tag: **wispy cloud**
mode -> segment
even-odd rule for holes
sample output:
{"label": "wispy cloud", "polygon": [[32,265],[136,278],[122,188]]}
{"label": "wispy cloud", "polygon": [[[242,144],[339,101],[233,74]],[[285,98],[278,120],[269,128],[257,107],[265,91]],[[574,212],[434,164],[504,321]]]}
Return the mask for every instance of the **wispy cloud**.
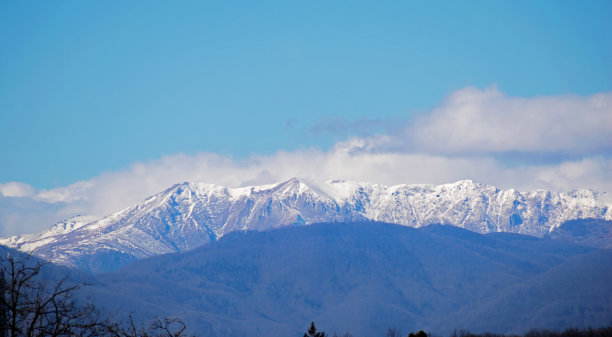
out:
{"label": "wispy cloud", "polygon": [[[576,188],[591,188],[604,192],[612,192],[612,139],[612,94],[600,94],[587,97],[557,96],[526,98],[507,97],[495,88],[483,90],[467,88],[451,94],[443,104],[430,112],[399,126],[398,130],[372,136],[348,138],[327,151],[314,148],[294,151],[282,151],[266,156],[257,155],[239,160],[213,153],[201,153],[193,155],[178,154],[147,162],[136,163],[125,170],[104,173],[91,179],[55,189],[37,191],[29,185],[21,183],[0,184],[0,222],[0,235],[38,231],[56,221],[74,214],[105,215],[129,206],[178,182],[189,181],[212,183],[233,187],[277,182],[295,176],[313,180],[344,179],[385,184],[444,183],[465,179],[470,179],[504,188],[516,188],[520,190],[545,189],[564,191]],[[533,154],[561,154],[558,159],[550,162],[534,160],[511,166],[502,154],[512,152]]]}
{"label": "wispy cloud", "polygon": [[24,197],[31,196],[35,194],[35,189],[31,186],[27,184],[23,183],[15,182],[9,182],[4,184],[0,183],[0,196],[9,197]]}
{"label": "wispy cloud", "polygon": [[321,120],[313,126],[307,129],[307,131],[316,135],[329,134],[336,136],[345,137],[352,135],[363,136],[367,136],[386,129],[392,124],[392,121],[387,121],[379,118],[375,119],[359,119],[354,121],[350,121],[341,116],[331,116],[331,117]]}
{"label": "wispy cloud", "polygon": [[22,233],[28,233],[40,231],[48,227],[56,221],[75,215],[67,205],[62,203],[52,203],[36,200],[36,198],[31,196],[12,197],[0,196],[0,236],[4,236]]}

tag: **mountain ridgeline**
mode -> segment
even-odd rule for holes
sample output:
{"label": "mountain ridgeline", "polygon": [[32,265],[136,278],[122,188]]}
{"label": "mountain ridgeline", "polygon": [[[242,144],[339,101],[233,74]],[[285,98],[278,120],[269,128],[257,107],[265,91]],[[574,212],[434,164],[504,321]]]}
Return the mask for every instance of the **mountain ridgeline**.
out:
{"label": "mountain ridgeline", "polygon": [[[609,234],[612,217],[612,207],[601,199],[601,195],[590,190],[576,190],[566,193],[538,191],[524,193],[514,190],[501,190],[467,180],[445,185],[404,185],[390,186],[342,181],[330,181],[322,183],[311,183],[294,178],[277,184],[239,188],[229,188],[216,185],[193,183],[178,184],[131,207],[100,219],[76,218],[62,222],[41,233],[13,237],[0,240],[0,244],[30,252],[50,261],[95,272],[114,270],[140,259],[167,253],[184,252],[218,239],[230,232],[252,230],[259,231],[288,226],[300,226],[318,223],[378,221],[418,228],[433,224],[453,225],[479,233],[506,232],[526,234],[541,237],[553,234],[563,223],[570,220],[591,219],[588,226],[597,226]],[[571,241],[573,232],[582,231],[574,226],[559,236]],[[610,245],[610,240],[586,240],[601,246]]]}

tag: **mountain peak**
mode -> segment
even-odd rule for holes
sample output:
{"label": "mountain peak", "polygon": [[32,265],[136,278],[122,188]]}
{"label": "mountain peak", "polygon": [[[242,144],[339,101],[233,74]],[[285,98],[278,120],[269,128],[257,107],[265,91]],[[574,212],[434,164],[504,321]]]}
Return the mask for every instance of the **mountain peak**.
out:
{"label": "mountain peak", "polygon": [[49,260],[71,265],[76,265],[98,271],[112,269],[136,259],[167,253],[186,251],[215,240],[231,232],[251,230],[261,231],[286,226],[298,226],[324,222],[376,221],[418,227],[434,224],[453,225],[481,233],[506,232],[543,236],[567,220],[588,218],[612,220],[612,206],[597,199],[597,194],[585,192],[558,193],[546,191],[522,193],[515,190],[500,191],[494,187],[467,180],[441,185],[403,185],[389,186],[338,180],[322,182],[309,182],[296,176],[278,184],[233,188],[212,184],[183,182],[122,211],[91,222],[57,226],[42,233],[0,240],[1,244],[29,251]]}
{"label": "mountain peak", "polygon": [[308,185],[303,179],[295,177],[293,177],[277,184],[275,189],[278,190],[285,192],[294,191],[301,193],[307,190],[309,187]]}

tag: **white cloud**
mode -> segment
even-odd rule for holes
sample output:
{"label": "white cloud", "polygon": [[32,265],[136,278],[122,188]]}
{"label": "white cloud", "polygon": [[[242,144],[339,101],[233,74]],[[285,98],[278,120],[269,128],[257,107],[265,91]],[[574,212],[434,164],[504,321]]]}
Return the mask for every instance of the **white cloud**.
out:
{"label": "white cloud", "polygon": [[[307,149],[292,151],[280,151],[271,155],[258,155],[239,160],[212,153],[203,153],[192,155],[178,154],[147,162],[136,163],[126,170],[104,173],[92,179],[49,190],[36,191],[27,184],[17,183],[0,184],[0,208],[4,213],[0,220],[0,235],[39,231],[43,219],[48,219],[46,225],[75,214],[105,215],[125,208],[176,183],[187,181],[213,183],[234,187],[278,182],[295,176],[311,180],[343,179],[384,184],[445,183],[469,179],[503,188],[516,188],[520,190],[547,189],[557,191],[565,191],[576,188],[587,188],[612,193],[612,160],[607,152],[611,147],[612,124],[610,111],[611,94],[601,94],[583,98],[572,96],[529,98],[506,97],[496,89],[479,90],[468,88],[454,93],[438,108],[406,125],[404,133],[389,133],[367,138],[354,138],[338,143],[331,150]],[[520,166],[511,166],[495,153],[504,151],[548,152],[563,151],[580,153],[579,159],[561,159],[555,163],[543,164],[526,163]]]}
{"label": "white cloud", "polygon": [[591,155],[603,152],[612,153],[612,93],[605,93],[584,97],[568,95],[536,97],[532,98],[510,97],[502,93],[495,87],[484,90],[469,87],[452,93],[443,104],[429,113],[414,119],[400,132],[392,135],[394,148],[406,151],[416,151],[453,154],[480,154],[506,152],[551,152],[568,154]]}
{"label": "white cloud", "polygon": [[9,197],[25,197],[34,195],[35,191],[33,187],[29,185],[24,183],[14,182],[3,183],[5,184],[0,183],[0,196]]}
{"label": "white cloud", "polygon": [[36,200],[32,197],[10,197],[0,196],[0,237],[23,233],[37,232],[49,227],[52,224],[57,221],[74,215],[62,203],[52,204]]}

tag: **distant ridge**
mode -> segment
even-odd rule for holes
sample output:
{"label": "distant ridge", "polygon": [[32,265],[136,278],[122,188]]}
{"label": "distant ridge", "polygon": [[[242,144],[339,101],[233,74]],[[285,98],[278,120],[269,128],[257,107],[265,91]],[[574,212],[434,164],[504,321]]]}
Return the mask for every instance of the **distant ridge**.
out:
{"label": "distant ridge", "polygon": [[194,333],[212,337],[267,336],[302,336],[311,321],[331,335],[348,331],[355,336],[383,336],[389,326],[401,329],[405,337],[409,331],[424,330],[440,336],[449,336],[454,329],[508,334],[522,334],[533,328],[552,329],[599,327],[609,324],[612,313],[612,274],[610,270],[612,250],[597,249],[512,233],[496,233],[483,235],[452,226],[430,226],[416,229],[403,226],[367,222],[348,224],[316,224],[310,227],[286,227],[278,230],[261,232],[233,232],[215,242],[181,254],[170,254],[143,260],[115,272],[97,275],[97,284],[86,289],[95,302],[112,312],[127,316],[132,311],[144,319],[156,315],[176,315],[182,317]]}
{"label": "distant ridge", "polygon": [[612,220],[612,207],[603,201],[599,194],[591,190],[575,190],[565,193],[545,191],[521,192],[513,189],[505,190],[467,180],[441,185],[404,185],[388,186],[339,180],[315,183],[295,178],[275,184],[230,189],[219,185],[187,182],[175,185],[127,209],[96,220],[83,217],[62,222],[41,233],[1,239],[0,244],[30,252],[50,261],[96,272],[113,270],[139,259],[166,253],[187,251],[215,240],[230,232],[250,230],[260,231],[287,226],[300,226],[323,222],[377,221],[419,227],[434,224],[452,225],[480,233],[503,232],[519,233],[542,237],[552,232],[565,221],[579,219]]}

